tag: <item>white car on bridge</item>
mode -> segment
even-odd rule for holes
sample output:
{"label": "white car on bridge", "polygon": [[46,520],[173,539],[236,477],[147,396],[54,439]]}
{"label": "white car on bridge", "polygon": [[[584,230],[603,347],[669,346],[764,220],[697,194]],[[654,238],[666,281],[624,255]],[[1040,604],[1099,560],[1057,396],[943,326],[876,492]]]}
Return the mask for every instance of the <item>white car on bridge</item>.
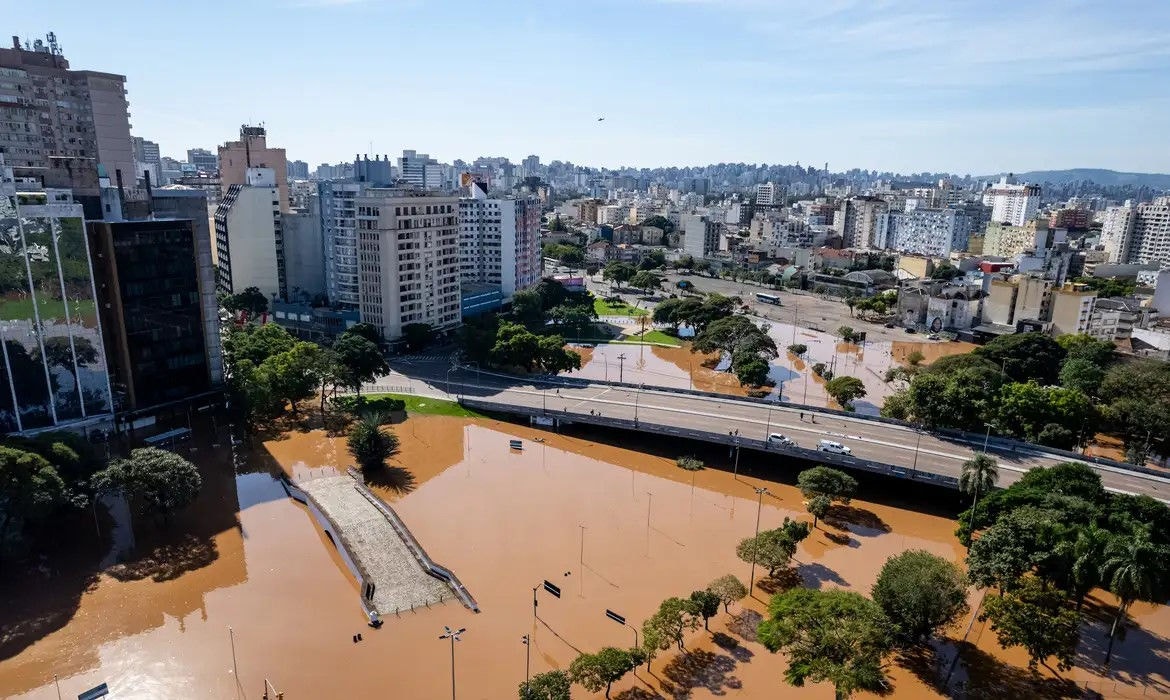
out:
{"label": "white car on bridge", "polygon": [[820,440],[816,450],[845,455],[851,455],[852,453],[850,448],[838,442],[830,440]]}
{"label": "white car on bridge", "polygon": [[767,442],[770,444],[775,444],[787,447],[795,447],[796,443],[791,439],[779,433],[771,433],[768,437]]}

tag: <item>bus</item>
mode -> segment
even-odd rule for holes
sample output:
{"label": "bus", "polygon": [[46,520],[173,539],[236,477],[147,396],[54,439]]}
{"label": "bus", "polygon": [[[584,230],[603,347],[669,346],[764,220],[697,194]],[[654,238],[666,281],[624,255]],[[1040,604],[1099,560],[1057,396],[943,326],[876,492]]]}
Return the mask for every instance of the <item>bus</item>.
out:
{"label": "bus", "polygon": [[763,293],[756,293],[756,298],[758,302],[771,304],[779,306],[781,303],[779,296]]}

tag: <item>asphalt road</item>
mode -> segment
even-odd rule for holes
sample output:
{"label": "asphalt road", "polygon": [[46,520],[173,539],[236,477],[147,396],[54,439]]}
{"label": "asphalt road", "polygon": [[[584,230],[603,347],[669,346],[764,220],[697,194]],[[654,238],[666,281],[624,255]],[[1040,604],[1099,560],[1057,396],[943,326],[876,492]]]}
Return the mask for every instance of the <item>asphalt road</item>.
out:
{"label": "asphalt road", "polygon": [[[982,444],[969,444],[902,426],[828,414],[805,412],[780,405],[772,406],[728,398],[690,396],[654,390],[617,387],[595,384],[582,387],[548,387],[471,371],[452,370],[449,387],[446,383],[447,364],[414,364],[407,372],[414,376],[428,376],[431,386],[450,393],[509,406],[524,406],[562,415],[598,413],[606,417],[722,434],[738,430],[740,436],[764,441],[769,433],[782,433],[801,447],[815,449],[819,439],[831,439],[850,447],[855,457],[955,477],[959,476],[961,464],[982,449]],[[1170,503],[1170,479],[1101,465],[1089,464],[1100,473],[1106,488],[1119,493],[1145,494]],[[1065,457],[1022,445],[1015,452],[996,448],[993,443],[988,451],[999,461],[1001,488],[1017,480],[1027,469],[1069,461]]]}

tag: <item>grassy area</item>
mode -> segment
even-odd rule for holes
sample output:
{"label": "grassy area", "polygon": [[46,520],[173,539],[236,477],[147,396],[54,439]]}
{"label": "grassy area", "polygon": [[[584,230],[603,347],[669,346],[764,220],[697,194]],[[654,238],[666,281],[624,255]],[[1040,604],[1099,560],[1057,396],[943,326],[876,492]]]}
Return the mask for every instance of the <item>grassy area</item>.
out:
{"label": "grassy area", "polygon": [[594,310],[600,316],[643,316],[649,313],[647,310],[623,304],[621,305],[612,305],[601,298],[594,298]]}
{"label": "grassy area", "polygon": [[428,397],[404,394],[397,394],[379,393],[366,395],[370,398],[381,397],[389,397],[403,401],[406,405],[407,415],[440,415],[460,417],[482,417],[479,413],[467,409],[461,406],[457,402]]}
{"label": "grassy area", "polygon": [[681,341],[677,338],[659,330],[650,330],[641,335],[641,339],[647,342],[669,345],[677,347],[682,345]]}

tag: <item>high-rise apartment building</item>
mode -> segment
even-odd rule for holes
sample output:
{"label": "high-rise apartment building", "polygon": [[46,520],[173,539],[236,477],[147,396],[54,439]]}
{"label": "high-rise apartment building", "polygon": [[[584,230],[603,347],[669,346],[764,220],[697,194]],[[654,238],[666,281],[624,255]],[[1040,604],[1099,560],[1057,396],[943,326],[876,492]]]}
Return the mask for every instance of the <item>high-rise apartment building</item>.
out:
{"label": "high-rise apartment building", "polygon": [[485,284],[499,288],[505,300],[510,299],[515,292],[529,288],[539,281],[541,265],[539,239],[541,208],[536,198],[488,198],[485,187],[478,183],[473,183],[470,188],[470,196],[459,200],[459,248],[461,281],[467,283]]}
{"label": "high-rise apartment building", "polygon": [[38,39],[22,48],[18,37],[13,37],[13,48],[0,49],[0,152],[18,177],[31,176],[42,180],[46,187],[72,187],[74,195],[97,196],[99,168],[114,182],[119,171],[127,184],[133,186],[136,173],[131,137],[124,76],[85,70],[72,70],[51,32],[45,41]]}
{"label": "high-rise apartment building", "polygon": [[522,160],[522,172],[524,177],[539,177],[541,172],[541,165],[539,156],[535,155],[530,155]]}
{"label": "high-rise apartment building", "polygon": [[362,183],[339,181],[322,181],[318,186],[325,273],[325,291],[330,303],[344,309],[357,310],[360,302],[359,286],[356,212],[355,199],[367,186]]}
{"label": "high-rise apartment building", "polygon": [[1145,264],[1158,264],[1161,269],[1170,269],[1170,197],[1158,197],[1151,203],[1139,205],[1135,210],[1132,236],[1129,248],[1129,259],[1123,261]]}
{"label": "high-rise apartment building", "polygon": [[1053,335],[1080,334],[1089,332],[1090,319],[1097,293],[1082,284],[1066,283],[1052,291],[1051,314],[1052,327],[1051,331]]}
{"label": "high-rise apartment building", "polygon": [[287,178],[290,180],[307,180],[309,177],[309,169],[307,161],[295,160],[288,163],[287,168]]}
{"label": "high-rise apartment building", "polygon": [[150,172],[150,182],[156,186],[162,184],[162,166],[159,145],[155,142],[147,140],[141,137],[133,137],[132,141],[135,161],[135,174],[138,180],[145,180],[144,172]]}
{"label": "high-rise apartment building", "polygon": [[777,189],[774,183],[768,182],[756,184],[755,195],[755,205],[759,207],[774,207],[777,203]]}
{"label": "high-rise apartment building", "polygon": [[402,337],[404,326],[415,323],[428,324],[433,330],[441,332],[455,328],[461,320],[458,197],[429,195],[409,190],[382,188],[369,188],[356,197],[360,303],[361,320],[377,326],[388,340]]}
{"label": "high-rise apartment building", "polygon": [[402,156],[399,160],[399,170],[402,180],[412,186],[424,189],[439,189],[442,184],[442,170],[437,161],[424,153],[418,153],[413,150],[403,150]]}
{"label": "high-rise apartment building", "polygon": [[684,250],[690,255],[696,260],[701,260],[719,249],[719,238],[720,224],[703,215],[691,214],[680,217],[680,227],[683,231]]}
{"label": "high-rise apartment building", "polygon": [[82,206],[74,202],[69,190],[45,188],[34,178],[16,178],[0,156],[0,251],[6,263],[0,269],[4,301],[0,301],[0,432],[28,431],[42,428],[109,421],[113,407],[89,249],[87,245]]}
{"label": "high-rise apartment building", "polygon": [[218,158],[217,154],[201,148],[187,149],[187,162],[195,167],[197,171],[201,173],[214,174],[218,172]]}
{"label": "high-rise apartment building", "polygon": [[915,208],[902,212],[895,212],[888,215],[889,219],[885,247],[904,253],[932,256],[947,256],[953,251],[965,250],[970,236],[970,221],[965,213],[951,208],[939,209]]}
{"label": "high-rise apartment building", "polygon": [[271,168],[249,168],[246,173],[246,182],[228,187],[216,210],[215,220],[218,273],[218,286],[220,291],[231,294],[238,293],[250,287],[256,287],[268,298],[287,299],[287,283],[279,191],[275,175]]}
{"label": "high-rise apartment building", "polygon": [[1018,184],[1005,175],[1000,181],[983,192],[983,203],[992,207],[991,222],[1005,223],[1015,226],[1023,226],[1036,215],[1039,210],[1041,197],[1041,189],[1039,185]]}
{"label": "high-rise apartment building", "polygon": [[839,209],[834,218],[834,225],[842,237],[844,248],[877,249],[884,249],[886,246],[889,205],[885,200],[875,197],[852,197],[842,201]]}
{"label": "high-rise apartment building", "polygon": [[1136,221],[1136,205],[1131,201],[1126,201],[1124,205],[1109,207],[1105,210],[1102,223],[1101,241],[1110,263],[1130,263],[1131,250],[1134,228]]}
{"label": "high-rise apartment building", "polygon": [[280,207],[281,211],[288,211],[290,207],[287,170],[287,161],[285,149],[268,147],[266,140],[266,131],[264,127],[244,125],[240,127],[240,140],[228,142],[218,148],[218,164],[221,186],[225,192],[232,185],[247,185],[247,175],[250,168],[267,168],[274,172],[279,193]]}
{"label": "high-rise apartment building", "polygon": [[1029,221],[1026,225],[1016,226],[995,221],[989,223],[984,234],[982,251],[982,255],[1012,259],[1026,252],[1046,249],[1050,230],[1047,219],[1039,218]]}

